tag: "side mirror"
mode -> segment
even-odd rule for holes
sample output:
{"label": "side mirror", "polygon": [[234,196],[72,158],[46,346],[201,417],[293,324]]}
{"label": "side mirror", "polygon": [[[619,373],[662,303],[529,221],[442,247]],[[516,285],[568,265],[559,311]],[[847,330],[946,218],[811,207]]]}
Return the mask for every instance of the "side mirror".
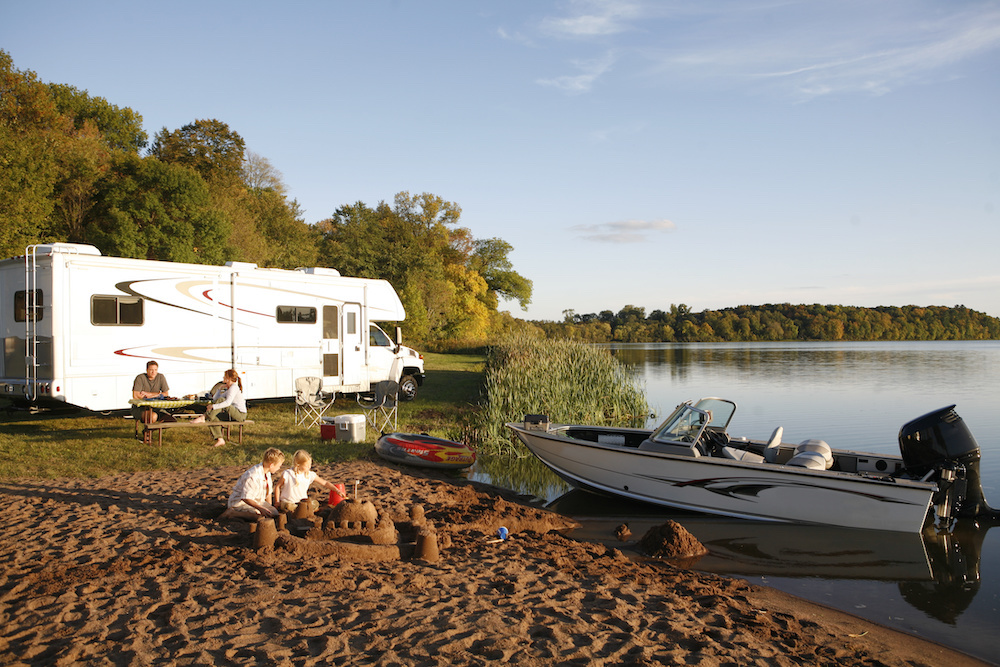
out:
{"label": "side mirror", "polygon": [[398,353],[402,345],[402,332],[401,327],[397,326],[395,328],[394,334],[395,352]]}

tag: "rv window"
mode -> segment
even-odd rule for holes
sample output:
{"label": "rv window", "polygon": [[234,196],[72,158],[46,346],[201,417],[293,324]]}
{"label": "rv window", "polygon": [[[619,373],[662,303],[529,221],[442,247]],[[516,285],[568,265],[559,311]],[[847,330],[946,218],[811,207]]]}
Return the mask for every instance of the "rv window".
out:
{"label": "rv window", "polygon": [[373,324],[370,328],[370,345],[375,346],[390,347],[392,344],[387,335],[380,328]]}
{"label": "rv window", "polygon": [[[323,306],[323,330],[322,337],[325,339],[335,339],[339,338],[339,307],[335,306]],[[339,373],[333,373],[334,376]]]}
{"label": "rv window", "polygon": [[357,314],[353,312],[348,312],[347,315],[346,333],[349,335],[353,335],[358,332],[357,327]]}
{"label": "rv window", "polygon": [[[14,300],[14,318],[16,322],[24,322],[28,317],[28,309],[26,301],[27,290],[15,291]],[[39,321],[43,319],[43,294],[42,290],[33,290],[34,299],[32,321]]]}
{"label": "rv window", "polygon": [[141,326],[144,321],[143,299],[136,297],[112,296],[102,296],[94,295],[91,300],[91,322],[95,325],[110,325]]}
{"label": "rv window", "polygon": [[299,323],[314,324],[317,320],[317,310],[313,307],[277,306],[276,311],[276,320],[280,323]]}

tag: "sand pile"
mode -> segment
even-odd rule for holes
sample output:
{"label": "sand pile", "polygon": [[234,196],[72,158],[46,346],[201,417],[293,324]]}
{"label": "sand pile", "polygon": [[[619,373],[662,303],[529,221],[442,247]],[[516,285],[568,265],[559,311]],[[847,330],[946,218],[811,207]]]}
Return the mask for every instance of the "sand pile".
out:
{"label": "sand pile", "polygon": [[[346,664],[428,665],[479,664],[501,660],[520,665],[580,664],[959,665],[979,663],[940,647],[737,580],[690,572],[631,551],[571,540],[560,533],[568,521],[487,487],[376,463],[360,462],[315,468],[328,481],[361,481],[358,495],[400,534],[396,545],[354,540],[354,548],[326,552],[305,545],[325,542],[287,532],[286,542],[255,550],[250,523],[216,521],[241,468],[117,475],[96,480],[0,481],[0,559],[0,664],[218,664],[301,665]],[[373,549],[416,548],[417,536],[431,525],[438,557],[370,557]],[[506,541],[495,538],[500,525],[510,530]],[[351,545],[351,540],[336,538],[327,542]]]}

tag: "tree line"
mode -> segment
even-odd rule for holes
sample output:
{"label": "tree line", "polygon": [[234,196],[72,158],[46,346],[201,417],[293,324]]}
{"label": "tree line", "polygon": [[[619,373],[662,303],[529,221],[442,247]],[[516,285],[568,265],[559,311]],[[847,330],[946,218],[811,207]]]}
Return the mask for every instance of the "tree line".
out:
{"label": "tree line", "polygon": [[280,172],[264,157],[247,149],[243,138],[220,119],[197,119],[177,129],[162,128],[150,142],[139,113],[65,84],[41,82],[34,72],[16,69],[10,55],[0,49],[0,258],[20,256],[30,244],[58,242],[94,244],[104,255],[216,265],[229,261],[253,262],[261,266],[291,269],[302,266],[332,266],[344,275],[387,279],[401,296],[407,312],[407,338],[433,346],[480,344],[488,336],[515,325],[509,314],[497,312],[501,297],[530,304],[532,283],[514,271],[508,257],[513,247],[499,238],[477,239],[460,224],[461,207],[432,194],[397,193],[391,206],[383,201],[372,208],[362,202],[343,206],[325,220],[308,225],[297,201],[289,198]]}
{"label": "tree line", "polygon": [[670,311],[654,310],[647,316],[644,308],[628,305],[616,313],[609,310],[582,315],[566,309],[562,322],[533,322],[547,337],[592,342],[715,342],[762,341],[875,341],[938,340],[987,340],[1000,338],[1000,319],[957,305],[953,307],[935,306],[914,306],[869,308],[833,305],[796,305],[784,303],[735,307],[694,313],[685,304],[671,305]]}

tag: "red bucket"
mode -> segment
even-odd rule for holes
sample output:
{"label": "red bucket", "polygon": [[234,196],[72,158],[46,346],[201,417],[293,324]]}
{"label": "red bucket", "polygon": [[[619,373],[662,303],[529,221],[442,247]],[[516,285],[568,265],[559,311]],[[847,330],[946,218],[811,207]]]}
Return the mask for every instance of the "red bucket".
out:
{"label": "red bucket", "polygon": [[346,495],[346,489],[343,483],[333,484],[334,488],[329,493],[328,505],[331,507],[335,506],[343,500]]}

